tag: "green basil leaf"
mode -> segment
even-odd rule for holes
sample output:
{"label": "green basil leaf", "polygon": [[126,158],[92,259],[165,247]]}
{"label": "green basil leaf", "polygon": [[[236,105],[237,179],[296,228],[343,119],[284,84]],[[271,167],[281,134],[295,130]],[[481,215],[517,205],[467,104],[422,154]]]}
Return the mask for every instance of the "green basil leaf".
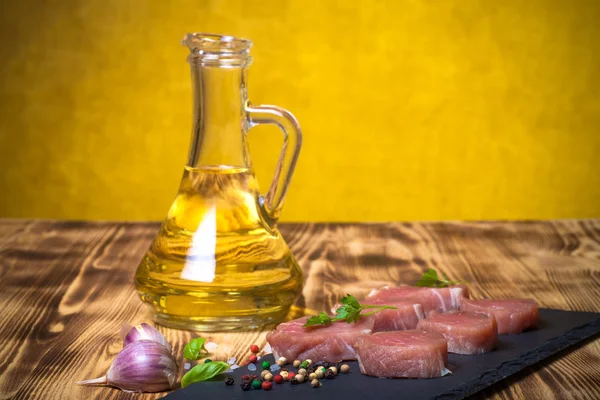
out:
{"label": "green basil leaf", "polygon": [[204,347],[206,339],[202,338],[193,338],[184,348],[184,358],[191,360],[197,360],[201,352],[209,353]]}
{"label": "green basil leaf", "polygon": [[229,369],[229,365],[224,362],[214,362],[198,364],[190,370],[182,377],[181,384],[182,388],[186,387],[193,383],[198,382],[205,381],[214,377],[224,372]]}

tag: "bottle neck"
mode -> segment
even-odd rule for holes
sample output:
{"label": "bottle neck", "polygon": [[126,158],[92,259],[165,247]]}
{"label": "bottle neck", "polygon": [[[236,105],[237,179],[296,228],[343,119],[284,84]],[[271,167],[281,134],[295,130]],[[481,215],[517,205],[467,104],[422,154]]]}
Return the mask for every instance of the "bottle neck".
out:
{"label": "bottle neck", "polygon": [[247,68],[243,66],[233,66],[223,67],[191,63],[191,67],[193,98],[193,125],[192,136],[187,166],[191,168],[198,168],[220,166],[250,167],[246,140],[247,122],[245,107],[247,99],[246,86]]}

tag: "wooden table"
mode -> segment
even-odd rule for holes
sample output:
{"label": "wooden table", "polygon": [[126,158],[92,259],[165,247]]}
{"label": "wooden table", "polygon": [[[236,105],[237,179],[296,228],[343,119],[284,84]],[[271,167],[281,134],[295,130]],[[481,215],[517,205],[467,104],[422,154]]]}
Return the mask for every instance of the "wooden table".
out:
{"label": "wooden table", "polygon": [[[153,399],[161,396],[123,393],[113,389],[75,386],[75,381],[104,375],[114,357],[122,347],[119,331],[123,323],[150,321],[149,315],[133,288],[133,275],[139,260],[159,227],[157,223],[71,222],[32,220],[0,220],[0,398],[89,399]],[[370,288],[393,283],[413,283],[425,269],[432,267],[455,279],[469,280],[473,297],[533,297],[544,307],[583,311],[600,311],[600,220],[549,222],[330,224],[282,224],[281,230],[305,272],[304,292],[297,306],[326,311],[342,294],[364,295]],[[576,349],[537,365],[478,394],[477,398],[512,399],[535,399],[600,398],[600,339],[589,341]],[[265,332],[202,335],[219,345],[212,356],[217,359],[235,356],[240,361],[249,355],[249,344],[265,345]],[[192,335],[188,332],[160,328],[172,344],[181,361],[182,347]]]}

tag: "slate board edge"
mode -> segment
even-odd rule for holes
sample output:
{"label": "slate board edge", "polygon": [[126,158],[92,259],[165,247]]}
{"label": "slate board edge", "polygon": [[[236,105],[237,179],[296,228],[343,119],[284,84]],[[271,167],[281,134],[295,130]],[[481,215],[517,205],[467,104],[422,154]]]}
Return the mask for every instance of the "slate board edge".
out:
{"label": "slate board edge", "polygon": [[[540,309],[540,318],[543,311],[555,313],[576,314],[584,320],[578,322],[582,325],[573,326],[558,336],[551,337],[533,349],[519,355],[519,358],[499,363],[492,369],[482,369],[481,374],[431,396],[422,397],[423,399],[432,400],[448,399],[459,400],[485,389],[545,359],[556,355],[568,348],[600,334],[600,313],[550,309]],[[191,398],[186,391],[196,385],[191,385],[190,387],[173,391],[160,398],[164,399],[168,398],[181,399]],[[231,393],[230,398],[241,399],[240,393]],[[272,358],[272,354],[268,354],[264,358]],[[256,393],[246,392],[246,396],[251,395]],[[294,398],[295,393],[286,393]],[[322,398],[318,394],[315,398]]]}
{"label": "slate board edge", "polygon": [[573,329],[558,339],[555,338],[548,341],[539,347],[524,354],[517,360],[507,361],[500,364],[496,369],[483,372],[479,377],[469,380],[454,388],[438,395],[432,399],[439,400],[454,400],[463,399],[468,396],[476,393],[520,371],[562,351],[575,344],[590,338],[600,333],[600,318]]}

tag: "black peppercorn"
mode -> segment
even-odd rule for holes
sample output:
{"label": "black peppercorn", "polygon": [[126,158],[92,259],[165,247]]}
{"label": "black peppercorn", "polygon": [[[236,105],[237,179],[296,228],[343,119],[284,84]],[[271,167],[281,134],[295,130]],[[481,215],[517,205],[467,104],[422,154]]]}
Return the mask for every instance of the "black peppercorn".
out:
{"label": "black peppercorn", "polygon": [[232,386],[234,383],[234,378],[232,377],[227,377],[225,381],[225,384],[228,386]]}
{"label": "black peppercorn", "polygon": [[291,384],[294,385],[300,384],[302,382],[298,382],[300,381],[294,376],[290,381]]}
{"label": "black peppercorn", "polygon": [[333,379],[335,378],[335,374],[332,370],[328,369],[327,370],[324,375],[325,379]]}
{"label": "black peppercorn", "polygon": [[247,391],[251,390],[252,386],[252,381],[246,380],[244,380],[240,385],[243,391]]}
{"label": "black peppercorn", "polygon": [[337,364],[338,363],[323,361],[321,361],[314,364],[317,367],[323,367],[327,369],[328,368],[332,366],[336,366]]}

